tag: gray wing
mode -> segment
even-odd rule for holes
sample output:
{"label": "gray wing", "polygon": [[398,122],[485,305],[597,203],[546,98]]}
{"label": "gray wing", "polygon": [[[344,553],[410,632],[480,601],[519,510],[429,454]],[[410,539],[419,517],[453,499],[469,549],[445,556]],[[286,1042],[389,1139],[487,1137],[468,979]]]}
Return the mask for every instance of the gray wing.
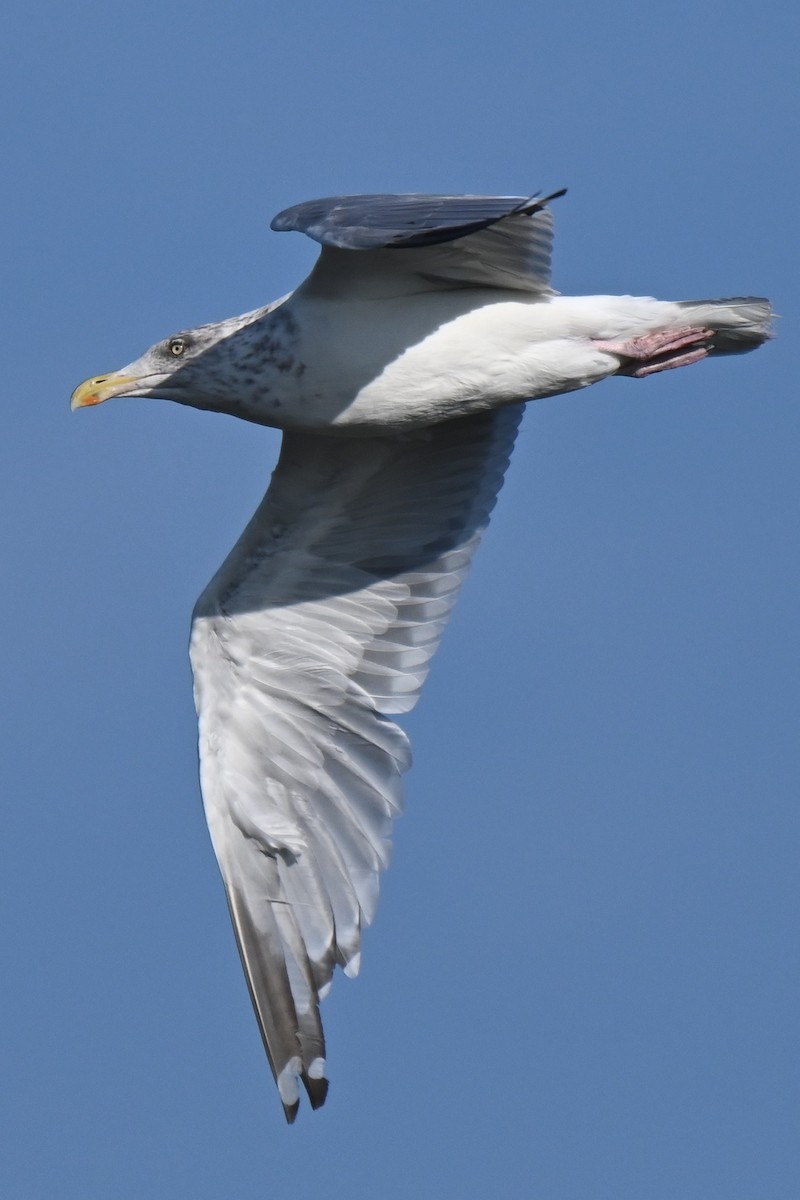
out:
{"label": "gray wing", "polygon": [[546,204],[565,193],[561,190],[545,197],[507,197],[412,195],[389,195],[334,197],[311,201],[286,209],[273,219],[271,229],[301,231],[323,245],[320,267],[329,275],[333,267],[344,278],[369,270],[402,271],[441,283],[510,288],[538,292],[548,291],[553,222]]}
{"label": "gray wing", "polygon": [[503,479],[522,410],[514,408],[456,420],[407,437],[347,439],[287,432],[268,493],[236,546],[197,604],[193,622],[191,651],[200,728],[201,781],[206,812],[254,1007],[288,1120],[296,1116],[301,1079],[314,1108],[323,1103],[327,1088],[324,1039],[318,1007],[338,963],[352,976],[359,969],[360,931],[376,910],[379,872],[388,862],[391,821],[401,808],[400,776],[410,763],[406,736],[386,715],[411,710]]}

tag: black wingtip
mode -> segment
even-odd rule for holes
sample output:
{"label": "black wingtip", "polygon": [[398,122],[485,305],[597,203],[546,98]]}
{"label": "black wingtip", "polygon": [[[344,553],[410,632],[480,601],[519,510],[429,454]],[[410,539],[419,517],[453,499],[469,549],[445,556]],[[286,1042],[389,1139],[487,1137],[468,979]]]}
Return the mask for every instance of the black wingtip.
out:
{"label": "black wingtip", "polygon": [[326,1078],[312,1079],[303,1073],[302,1080],[306,1090],[312,1110],[319,1109],[325,1102],[328,1093],[329,1083]]}
{"label": "black wingtip", "polygon": [[[303,1072],[301,1076],[312,1110],[316,1110],[324,1105],[330,1084],[326,1078],[313,1079]],[[287,1124],[294,1124],[300,1107],[300,1099],[290,1104],[282,1101],[284,1113]]]}
{"label": "black wingtip", "polygon": [[543,197],[538,193],[528,199],[509,215],[515,215],[519,214],[528,215],[532,214],[541,209],[554,200],[562,197],[566,194],[568,189],[565,187]]}

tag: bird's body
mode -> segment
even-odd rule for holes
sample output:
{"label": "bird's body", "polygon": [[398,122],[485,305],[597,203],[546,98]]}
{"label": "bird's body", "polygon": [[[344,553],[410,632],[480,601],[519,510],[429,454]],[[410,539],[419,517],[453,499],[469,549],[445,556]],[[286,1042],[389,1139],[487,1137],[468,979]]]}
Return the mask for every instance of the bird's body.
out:
{"label": "bird's body", "polygon": [[318,1007],[337,964],[353,975],[359,967],[361,926],[372,918],[392,820],[400,808],[400,777],[409,761],[406,737],[388,717],[411,709],[499,490],[525,400],[578,389],[613,374],[644,375],[712,355],[753,349],[768,337],[770,306],[758,298],[670,303],[645,297],[560,297],[549,286],[551,217],[545,201],[487,197],[378,196],[318,200],[280,213],[272,227],[302,230],[323,244],[323,253],[308,279],[292,295],[253,313],[175,335],[120,372],[88,380],[72,397],[76,408],[122,394],[165,397],[285,430],[281,457],[265,500],[195,608],[191,645],[200,727],[201,780],[206,811],[253,1003],[287,1116],[294,1119],[301,1079],[315,1108],[325,1099],[324,1042]]}
{"label": "bird's body", "polygon": [[350,433],[412,429],[526,400],[579,389],[618,372],[621,357],[598,348],[596,339],[636,338],[654,328],[686,324],[686,314],[678,305],[642,297],[581,297],[541,296],[478,288],[421,292],[413,297],[347,298],[335,303],[305,284],[276,307],[261,310],[236,333],[236,353],[259,357],[258,386],[240,396],[233,393],[224,370],[202,406],[282,429],[337,430]]}

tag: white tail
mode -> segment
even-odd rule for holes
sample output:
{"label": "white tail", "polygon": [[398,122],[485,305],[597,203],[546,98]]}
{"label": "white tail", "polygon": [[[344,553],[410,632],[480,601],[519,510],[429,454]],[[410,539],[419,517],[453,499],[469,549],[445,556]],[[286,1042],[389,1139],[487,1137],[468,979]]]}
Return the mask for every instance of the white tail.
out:
{"label": "white tail", "polygon": [[715,300],[687,301],[679,302],[679,307],[686,310],[692,325],[704,326],[714,330],[716,335],[709,349],[710,354],[731,354],[749,351],[758,347],[771,336],[770,331],[773,314],[769,301],[759,297],[734,297]]}

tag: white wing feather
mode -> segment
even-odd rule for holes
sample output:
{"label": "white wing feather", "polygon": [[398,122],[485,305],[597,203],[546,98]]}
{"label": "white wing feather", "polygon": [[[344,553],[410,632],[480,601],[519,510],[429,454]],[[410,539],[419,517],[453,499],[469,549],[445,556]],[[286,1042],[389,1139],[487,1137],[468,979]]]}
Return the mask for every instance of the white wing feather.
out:
{"label": "white wing feather", "polygon": [[201,782],[207,817],[256,1014],[288,1119],[296,1114],[301,1079],[315,1108],[325,1098],[324,1041],[318,1006],[338,962],[351,975],[358,970],[361,928],[375,914],[379,872],[388,862],[391,821],[401,808],[400,776],[410,763],[407,736],[384,714],[408,712],[413,705],[502,481],[522,410],[518,407],[450,422],[404,438],[347,438],[287,432],[268,493],[236,546],[196,605],[190,644],[200,725]]}

